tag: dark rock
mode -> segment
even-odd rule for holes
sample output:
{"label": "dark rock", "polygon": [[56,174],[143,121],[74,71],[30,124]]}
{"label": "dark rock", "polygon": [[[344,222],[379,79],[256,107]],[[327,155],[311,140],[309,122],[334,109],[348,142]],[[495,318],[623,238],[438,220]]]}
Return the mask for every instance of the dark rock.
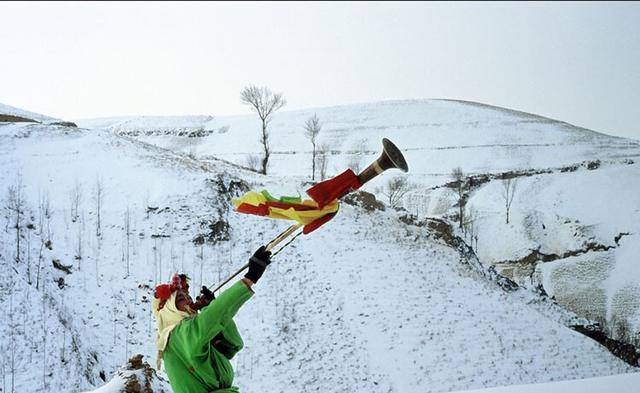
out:
{"label": "dark rock", "polygon": [[[154,393],[152,383],[154,379],[159,379],[155,371],[148,363],[143,361],[143,355],[138,354],[130,358],[126,366],[118,372],[126,379],[124,390],[125,393]],[[140,373],[134,373],[134,371],[143,371]],[[157,393],[165,392],[162,389],[161,392],[154,392]],[[141,374],[141,378],[137,376]]]}
{"label": "dark rock", "polygon": [[61,121],[57,122],[53,122],[49,124],[54,125],[66,127],[77,128],[77,126],[75,123],[68,121]]}
{"label": "dark rock", "polygon": [[205,243],[205,239],[204,235],[200,234],[199,233],[192,241],[193,243],[197,245],[201,245]]}
{"label": "dark rock", "polygon": [[205,230],[207,232],[196,235],[193,240],[193,243],[197,245],[201,245],[206,242],[209,244],[216,244],[221,241],[226,241],[230,240],[230,227],[227,221],[221,219],[216,220],[203,220],[200,224],[200,228]]}
{"label": "dark rock", "polygon": [[385,205],[381,202],[377,200],[374,194],[364,191],[357,191],[349,194],[342,199],[343,202],[350,205],[362,207],[365,211],[372,212],[377,210],[380,211],[385,211]]}
{"label": "dark rock", "polygon": [[234,198],[239,197],[250,190],[250,186],[244,181],[239,179],[233,180],[227,180],[222,176],[218,176],[213,179],[207,179],[207,182],[216,190],[219,195],[222,195],[228,198]]}
{"label": "dark rock", "polygon": [[424,227],[428,221],[424,220],[419,220],[416,215],[410,214],[406,214],[398,217],[400,221],[408,225],[409,225],[420,227]]}
{"label": "dark rock", "polygon": [[621,232],[623,233],[619,233],[616,237],[615,235],[614,240],[617,246],[618,245],[620,240],[623,236],[627,236],[631,233],[625,232]]}
{"label": "dark rock", "polygon": [[57,259],[55,259],[51,262],[53,263],[53,267],[66,273],[66,274],[70,274],[73,272],[71,271],[72,265],[64,265]]}
{"label": "dark rock", "polygon": [[601,163],[600,160],[595,160],[593,161],[587,161],[585,164],[586,168],[589,170],[594,170],[600,167]]}
{"label": "dark rock", "polygon": [[579,165],[575,164],[576,165],[567,166],[560,168],[560,172],[564,173],[569,172],[576,172],[579,167]]}

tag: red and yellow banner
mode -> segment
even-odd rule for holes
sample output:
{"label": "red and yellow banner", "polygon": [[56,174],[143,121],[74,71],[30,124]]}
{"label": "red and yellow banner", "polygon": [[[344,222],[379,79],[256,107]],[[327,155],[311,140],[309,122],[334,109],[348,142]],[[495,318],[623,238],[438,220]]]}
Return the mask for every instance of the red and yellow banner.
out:
{"label": "red and yellow banner", "polygon": [[314,200],[303,200],[299,197],[286,197],[276,198],[272,196],[265,190],[258,193],[253,191],[248,192],[240,198],[232,200],[237,212],[279,219],[293,220],[304,226],[303,233],[307,234],[331,219],[337,212],[339,208],[339,204],[337,199],[321,208]]}
{"label": "red and yellow banner", "polygon": [[250,191],[240,198],[232,200],[237,212],[274,218],[292,220],[304,225],[303,233],[308,234],[333,218],[339,209],[338,199],[350,192],[356,190],[362,186],[359,179],[352,170],[348,169],[335,177],[316,184],[306,192],[313,200],[303,200],[299,197],[286,197],[276,198],[272,196],[264,189],[261,193]]}

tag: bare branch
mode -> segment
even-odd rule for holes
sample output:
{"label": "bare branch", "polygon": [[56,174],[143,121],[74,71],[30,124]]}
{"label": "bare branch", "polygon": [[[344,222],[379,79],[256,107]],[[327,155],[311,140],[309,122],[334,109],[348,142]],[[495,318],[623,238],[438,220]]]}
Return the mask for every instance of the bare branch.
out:
{"label": "bare branch", "polygon": [[389,205],[394,208],[398,206],[402,200],[405,195],[416,188],[415,184],[411,184],[405,176],[396,176],[388,181],[381,191],[381,193],[387,197]]}

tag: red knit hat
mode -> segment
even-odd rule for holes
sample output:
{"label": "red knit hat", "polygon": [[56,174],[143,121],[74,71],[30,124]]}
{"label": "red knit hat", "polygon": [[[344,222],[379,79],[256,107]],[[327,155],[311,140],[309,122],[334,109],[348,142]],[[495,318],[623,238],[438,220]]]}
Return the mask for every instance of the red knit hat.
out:
{"label": "red knit hat", "polygon": [[155,287],[154,298],[160,299],[158,310],[162,309],[167,301],[175,291],[180,290],[189,290],[189,283],[188,285],[189,277],[185,274],[179,274],[175,273],[171,278],[170,283],[166,284],[161,284]]}

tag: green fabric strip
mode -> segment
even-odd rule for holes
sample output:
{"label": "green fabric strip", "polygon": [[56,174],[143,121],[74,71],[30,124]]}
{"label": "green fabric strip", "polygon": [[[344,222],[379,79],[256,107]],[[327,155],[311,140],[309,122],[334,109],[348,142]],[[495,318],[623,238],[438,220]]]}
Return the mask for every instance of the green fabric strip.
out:
{"label": "green fabric strip", "polygon": [[301,196],[294,197],[290,196],[281,196],[280,198],[276,198],[271,195],[267,190],[262,190],[261,193],[268,201],[275,202],[287,203],[300,204],[302,203],[302,199]]}

